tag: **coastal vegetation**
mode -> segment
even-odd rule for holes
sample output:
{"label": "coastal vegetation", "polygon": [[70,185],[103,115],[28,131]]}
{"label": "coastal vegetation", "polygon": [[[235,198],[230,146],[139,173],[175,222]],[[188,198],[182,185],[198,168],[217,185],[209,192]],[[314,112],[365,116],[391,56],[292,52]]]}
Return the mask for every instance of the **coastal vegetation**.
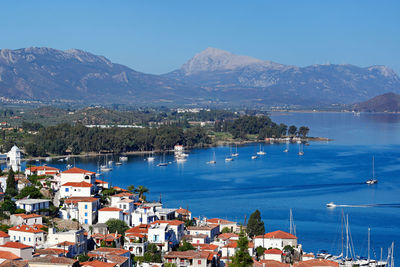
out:
{"label": "coastal vegetation", "polygon": [[248,221],[247,228],[246,228],[248,236],[251,237],[259,235],[263,235],[265,232],[265,228],[264,223],[261,219],[261,214],[259,210],[257,210],[251,214],[249,219]]}

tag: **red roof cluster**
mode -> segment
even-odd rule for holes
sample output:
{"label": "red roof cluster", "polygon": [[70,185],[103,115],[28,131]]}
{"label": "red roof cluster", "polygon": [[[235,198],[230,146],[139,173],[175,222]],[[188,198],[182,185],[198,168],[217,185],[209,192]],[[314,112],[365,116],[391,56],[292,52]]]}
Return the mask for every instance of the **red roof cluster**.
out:
{"label": "red roof cluster", "polygon": [[79,202],[95,202],[100,200],[98,198],[90,197],[71,197],[67,199],[66,198],[65,203],[70,204],[75,204]]}
{"label": "red roof cluster", "polygon": [[17,216],[22,218],[22,219],[37,218],[42,217],[41,215],[35,214],[28,214],[20,213],[18,214],[14,214],[14,216]]}
{"label": "red roof cluster", "polygon": [[36,233],[40,233],[45,232],[39,228],[41,228],[44,226],[40,225],[18,225],[10,228],[9,229],[9,230],[23,232]]}
{"label": "red roof cluster", "polygon": [[256,236],[255,238],[260,238],[277,239],[297,239],[297,237],[289,233],[280,230],[272,232],[268,233],[267,233],[263,235]]}
{"label": "red roof cluster", "polygon": [[79,187],[92,187],[93,185],[89,183],[83,181],[81,182],[68,182],[62,185],[63,186]]}
{"label": "red roof cluster", "polygon": [[184,224],[184,222],[183,221],[175,220],[157,220],[151,223],[152,224],[166,224],[178,226],[179,225]]}
{"label": "red roof cluster", "polygon": [[75,167],[71,168],[61,173],[68,174],[89,174],[91,175],[96,173],[94,172],[93,172],[85,170]]}

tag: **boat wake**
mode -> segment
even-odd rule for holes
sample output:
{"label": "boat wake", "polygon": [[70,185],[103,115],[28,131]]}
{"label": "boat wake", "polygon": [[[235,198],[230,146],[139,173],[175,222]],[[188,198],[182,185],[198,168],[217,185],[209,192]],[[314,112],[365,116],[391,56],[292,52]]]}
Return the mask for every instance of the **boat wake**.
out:
{"label": "boat wake", "polygon": [[394,203],[376,204],[356,204],[352,205],[340,204],[336,204],[330,203],[326,205],[329,207],[344,207],[353,208],[351,207],[358,208],[365,208],[382,207],[399,208],[400,208],[400,203]]}

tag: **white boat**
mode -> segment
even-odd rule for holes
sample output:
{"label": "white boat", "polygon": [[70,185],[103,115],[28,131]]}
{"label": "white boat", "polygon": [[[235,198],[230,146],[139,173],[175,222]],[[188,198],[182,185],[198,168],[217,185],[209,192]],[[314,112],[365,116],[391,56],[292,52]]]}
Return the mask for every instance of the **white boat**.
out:
{"label": "white boat", "polygon": [[257,155],[253,155],[252,157],[251,155],[251,159],[257,159],[259,157]]}
{"label": "white boat", "polygon": [[264,151],[264,147],[262,150],[261,148],[261,143],[260,146],[260,150],[255,154],[260,155],[264,155],[267,153]]}
{"label": "white boat", "polygon": [[231,157],[229,156],[225,158],[225,161],[228,162],[235,160]]}
{"label": "white boat", "polygon": [[302,144],[300,142],[299,146],[299,150],[298,155],[300,156],[304,155]]}
{"label": "white boat", "polygon": [[160,167],[163,166],[168,166],[168,163],[160,163],[156,165]]}
{"label": "white boat", "polygon": [[128,161],[128,157],[124,156],[120,156],[119,159],[120,162],[123,162]]}
{"label": "white boat", "polygon": [[282,152],[288,153],[289,151],[289,141],[286,141],[286,149]]}
{"label": "white boat", "polygon": [[149,156],[148,158],[147,156],[147,161],[154,161],[155,159],[155,157],[153,156]]}
{"label": "white boat", "polygon": [[378,182],[378,181],[375,176],[374,167],[374,156],[372,159],[372,178],[367,180],[366,183],[366,184],[370,185],[373,184],[377,184]]}
{"label": "white boat", "polygon": [[236,146],[236,152],[235,153],[231,153],[231,157],[238,157],[239,155],[239,154],[237,150],[237,144]]}
{"label": "white boat", "polygon": [[122,165],[122,162],[116,162],[115,165],[118,166]]}
{"label": "white boat", "polygon": [[114,162],[115,161],[112,160],[108,161],[108,165],[112,165]]}
{"label": "white boat", "polygon": [[215,152],[213,152],[213,159],[207,162],[209,164],[216,164]]}
{"label": "white boat", "polygon": [[179,157],[181,158],[177,158],[176,161],[178,163],[183,163],[187,161],[188,160],[184,157]]}
{"label": "white boat", "polygon": [[329,208],[335,208],[336,206],[337,205],[332,202],[329,203],[328,203],[325,205]]}
{"label": "white boat", "polygon": [[71,164],[67,164],[66,167],[68,169],[69,169],[73,166]]}
{"label": "white boat", "polygon": [[112,171],[112,168],[111,168],[106,165],[102,165],[101,167],[100,165],[100,170],[103,172],[108,172]]}
{"label": "white boat", "polygon": [[51,160],[51,158],[49,157],[47,157],[45,158],[46,162],[52,161]]}

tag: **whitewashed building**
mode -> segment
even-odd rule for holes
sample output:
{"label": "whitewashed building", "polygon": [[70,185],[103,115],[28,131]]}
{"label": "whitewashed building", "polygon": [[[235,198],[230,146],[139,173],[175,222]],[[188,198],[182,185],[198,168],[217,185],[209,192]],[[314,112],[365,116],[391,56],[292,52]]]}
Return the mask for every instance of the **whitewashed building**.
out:
{"label": "whitewashed building", "polygon": [[276,248],[282,250],[285,246],[289,245],[293,247],[297,247],[297,237],[289,233],[280,230],[272,232],[264,234],[266,235],[261,235],[254,237],[254,241],[255,247],[257,247],[261,246],[265,248]]}
{"label": "whitewashed building", "polygon": [[44,199],[20,199],[15,202],[18,209],[23,209],[28,213],[38,212],[42,209],[48,209],[50,206],[50,200]]}
{"label": "whitewashed building", "polygon": [[62,184],[60,191],[60,198],[79,197],[89,197],[93,195],[94,193],[93,185],[89,183],[85,182],[68,182],[64,184]]}
{"label": "whitewashed building", "polygon": [[26,245],[31,246],[35,248],[38,247],[42,247],[45,241],[44,238],[44,234],[45,232],[39,228],[41,226],[37,225],[19,225],[12,227],[7,231],[10,236],[10,240],[14,242],[19,242]]}
{"label": "whitewashed building", "polygon": [[7,164],[12,170],[16,172],[21,170],[21,151],[18,147],[14,145],[11,149],[7,154]]}
{"label": "whitewashed building", "polygon": [[12,225],[21,225],[19,224],[31,225],[42,224],[42,216],[37,214],[27,214],[22,213],[18,214],[14,214],[10,216],[10,220]]}
{"label": "whitewashed building", "polygon": [[63,206],[60,210],[60,217],[64,219],[70,220],[75,219],[79,221],[79,223],[84,224],[91,225],[97,221],[98,217],[98,211],[100,206],[100,202],[98,198],[90,197],[72,197],[65,200]]}

